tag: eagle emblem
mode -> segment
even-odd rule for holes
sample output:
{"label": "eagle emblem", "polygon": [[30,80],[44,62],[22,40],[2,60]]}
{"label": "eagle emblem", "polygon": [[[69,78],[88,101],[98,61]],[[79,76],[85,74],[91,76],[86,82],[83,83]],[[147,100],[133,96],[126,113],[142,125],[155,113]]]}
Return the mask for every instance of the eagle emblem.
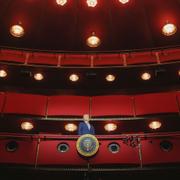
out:
{"label": "eagle emblem", "polygon": [[85,134],[78,138],[76,145],[77,151],[78,151],[80,155],[87,157],[90,157],[96,154],[99,148],[99,143],[96,137],[90,134]]}

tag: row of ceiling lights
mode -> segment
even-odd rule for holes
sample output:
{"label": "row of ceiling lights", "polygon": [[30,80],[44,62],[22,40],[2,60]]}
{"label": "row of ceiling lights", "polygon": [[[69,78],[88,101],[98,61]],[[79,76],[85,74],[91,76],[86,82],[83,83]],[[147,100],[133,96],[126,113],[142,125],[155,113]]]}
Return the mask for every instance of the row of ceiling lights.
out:
{"label": "row of ceiling lights", "polygon": [[[94,48],[98,47],[101,43],[101,39],[97,36],[95,32],[91,32],[93,33],[86,39],[86,43],[88,47]],[[20,24],[13,25],[10,29],[10,32],[12,36],[19,38],[23,36],[24,36],[25,32],[24,28],[23,27],[20,22]],[[175,24],[169,23],[167,22],[162,28],[162,33],[166,36],[170,36],[174,35],[177,31],[177,28]]]}
{"label": "row of ceiling lights", "polygon": [[[141,75],[141,79],[145,81],[147,81],[151,79],[152,78],[152,74],[149,72],[143,72]],[[78,82],[80,80],[80,76],[77,74],[73,74],[69,75],[69,80],[73,82]],[[105,76],[105,80],[109,82],[114,82],[116,80],[116,76],[112,74],[109,74]],[[34,79],[38,81],[42,81],[44,79],[44,75],[41,73],[34,73],[33,78],[34,76]],[[6,78],[8,75],[7,71],[3,69],[0,69],[0,78]],[[180,71],[179,69],[178,74],[180,77]]]}
{"label": "row of ceiling lights", "polygon": [[[25,32],[24,28],[21,22],[20,23],[12,25],[10,29],[10,32],[13,37],[19,38],[24,36]],[[167,21],[162,28],[162,34],[166,36],[170,36],[174,35],[177,31],[177,28],[175,24],[168,22],[168,19]],[[88,38],[87,36],[86,43],[88,47],[94,48],[98,47],[101,43],[101,39],[97,36],[95,32],[92,32]],[[87,0],[87,2],[88,6],[93,7],[95,6],[92,6],[97,4],[97,0]],[[57,4],[62,6],[66,4],[67,2],[67,0],[56,0]],[[119,0],[120,2],[124,4],[129,2],[129,0]]]}
{"label": "row of ceiling lights", "polygon": [[[87,5],[88,7],[92,7],[92,8],[97,6],[98,2],[98,0],[86,0]],[[61,6],[65,6],[67,4],[68,0],[56,0],[56,3]],[[121,4],[125,4],[129,2],[131,0],[118,0]]]}
{"label": "row of ceiling lights", "polygon": [[[21,129],[26,131],[30,131],[34,128],[34,124],[33,123],[28,121],[25,121],[21,123]],[[104,129],[108,132],[111,132],[116,131],[118,127],[116,123],[107,123],[104,125]],[[73,132],[77,131],[78,128],[76,124],[72,123],[67,123],[64,127],[65,130],[69,132]],[[161,128],[162,125],[160,121],[151,121],[148,126],[150,127],[148,128],[155,130]]]}

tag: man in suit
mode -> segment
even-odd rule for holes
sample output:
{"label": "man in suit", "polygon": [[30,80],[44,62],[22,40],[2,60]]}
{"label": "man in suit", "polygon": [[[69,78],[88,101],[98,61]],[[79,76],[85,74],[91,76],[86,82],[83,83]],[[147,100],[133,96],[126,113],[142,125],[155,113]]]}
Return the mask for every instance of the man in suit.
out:
{"label": "man in suit", "polygon": [[95,133],[95,129],[94,128],[90,123],[90,119],[89,114],[85,114],[84,113],[83,118],[84,121],[79,124],[78,131],[78,135],[90,134],[94,135]]}

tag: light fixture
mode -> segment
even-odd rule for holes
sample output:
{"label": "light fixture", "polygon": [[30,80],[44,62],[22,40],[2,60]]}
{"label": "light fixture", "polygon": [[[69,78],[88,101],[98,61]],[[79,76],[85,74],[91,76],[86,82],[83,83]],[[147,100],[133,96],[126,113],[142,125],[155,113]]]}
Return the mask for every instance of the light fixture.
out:
{"label": "light fixture", "polygon": [[34,79],[38,81],[40,81],[44,79],[44,77],[42,73],[35,73],[34,75]]}
{"label": "light fixture", "polygon": [[120,3],[125,4],[129,2],[129,0],[119,0]]}
{"label": "light fixture", "polygon": [[65,129],[66,131],[73,132],[77,130],[77,125],[76,125],[72,123],[69,123],[65,125]]}
{"label": "light fixture", "polygon": [[162,126],[161,122],[157,121],[153,121],[149,124],[149,128],[153,129],[154,130],[158,129]]}
{"label": "light fixture", "polygon": [[99,46],[101,43],[101,42],[100,38],[95,35],[95,32],[93,32],[91,36],[87,38],[86,43],[89,47],[95,48]]}
{"label": "light fixture", "polygon": [[17,150],[19,146],[19,144],[15,141],[11,141],[7,143],[6,146],[6,151],[8,152],[12,152],[10,153],[17,151]]}
{"label": "light fixture", "polygon": [[108,148],[110,152],[114,154],[119,152],[120,148],[120,145],[117,143],[112,143],[108,145]]}
{"label": "light fixture", "polygon": [[1,69],[0,72],[0,78],[5,78],[7,76],[7,72],[5,70]]}
{"label": "light fixture", "polygon": [[70,148],[68,144],[64,143],[60,143],[59,145],[58,143],[57,149],[60,153],[64,153],[68,152],[69,148]]}
{"label": "light fixture", "polygon": [[79,76],[76,74],[71,74],[69,77],[69,79],[73,82],[77,82],[79,80]]}
{"label": "light fixture", "polygon": [[61,6],[64,6],[67,2],[67,0],[56,0],[56,3]]}
{"label": "light fixture", "polygon": [[145,72],[141,75],[141,79],[146,81],[151,79],[151,74],[147,72]]}
{"label": "light fixture", "polygon": [[106,76],[106,80],[109,82],[111,82],[115,81],[116,77],[114,75],[110,74]]}
{"label": "light fixture", "polygon": [[105,125],[104,128],[106,131],[111,132],[116,130],[117,129],[117,125],[114,123],[109,123]]}
{"label": "light fixture", "polygon": [[34,127],[34,125],[30,122],[25,121],[27,122],[22,122],[21,125],[21,129],[24,130],[29,131],[33,129]]}
{"label": "light fixture", "polygon": [[170,141],[168,140],[164,140],[160,142],[160,147],[162,151],[166,152],[170,152],[173,148],[173,143]]}
{"label": "light fixture", "polygon": [[178,74],[180,77],[180,71],[179,69]]}
{"label": "light fixture", "polygon": [[167,23],[163,26],[162,31],[162,33],[166,36],[170,36],[174,35],[177,31],[177,27],[173,24],[171,23]]}
{"label": "light fixture", "polygon": [[95,7],[97,4],[98,3],[97,0],[88,0],[86,1],[88,6],[91,7]]}
{"label": "light fixture", "polygon": [[23,36],[25,32],[23,27],[20,25],[14,25],[10,28],[10,32],[12,36],[17,37],[18,37],[18,38]]}

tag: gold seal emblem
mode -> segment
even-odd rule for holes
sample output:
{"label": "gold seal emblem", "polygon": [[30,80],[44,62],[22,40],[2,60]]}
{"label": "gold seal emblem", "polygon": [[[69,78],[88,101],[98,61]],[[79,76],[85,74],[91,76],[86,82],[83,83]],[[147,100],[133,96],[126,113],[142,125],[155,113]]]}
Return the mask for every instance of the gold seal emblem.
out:
{"label": "gold seal emblem", "polygon": [[87,157],[90,157],[96,154],[99,148],[99,144],[98,139],[94,136],[90,134],[85,134],[78,138],[76,145],[77,151],[78,151],[80,155]]}

